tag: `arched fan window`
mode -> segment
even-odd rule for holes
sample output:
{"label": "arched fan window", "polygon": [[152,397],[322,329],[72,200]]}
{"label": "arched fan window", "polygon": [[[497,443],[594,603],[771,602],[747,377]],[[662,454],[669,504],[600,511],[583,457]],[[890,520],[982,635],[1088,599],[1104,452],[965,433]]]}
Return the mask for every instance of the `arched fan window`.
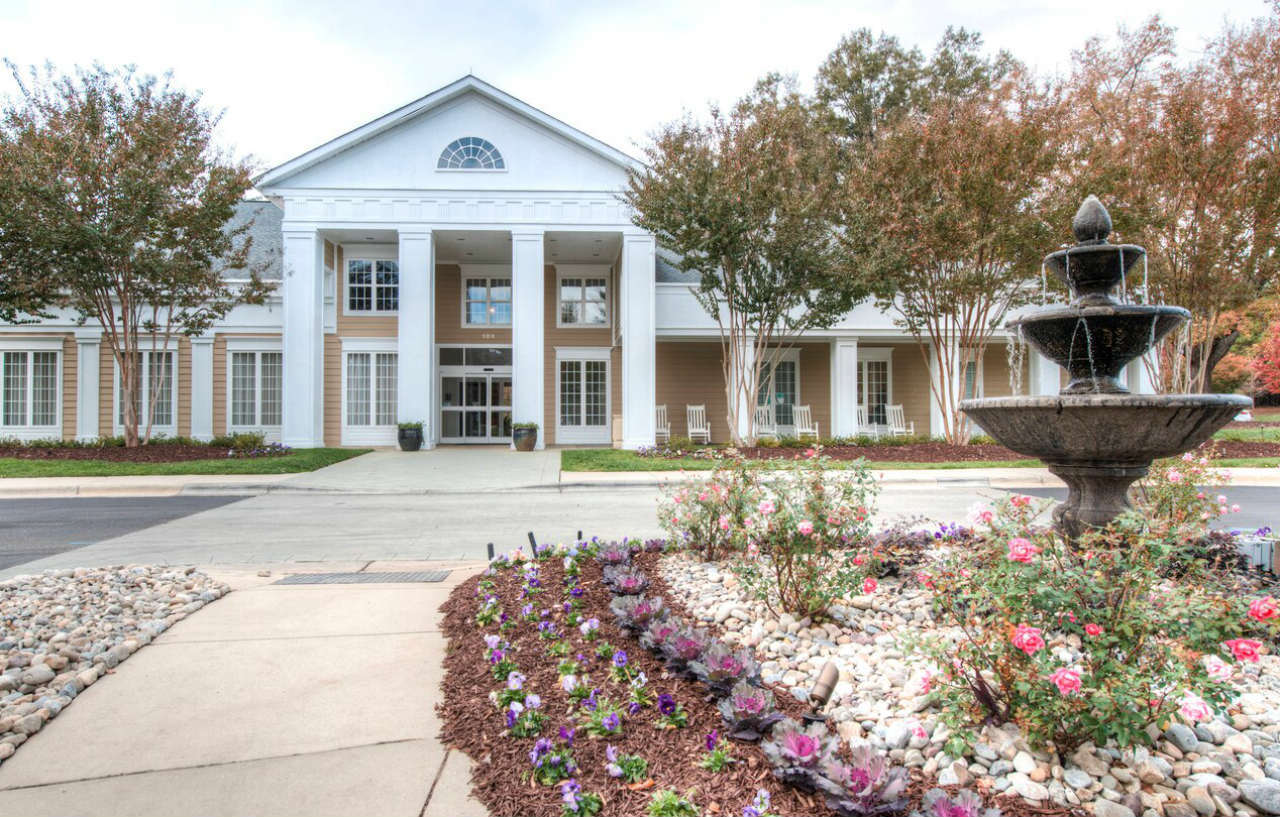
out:
{"label": "arched fan window", "polygon": [[450,143],[441,154],[437,165],[438,169],[468,169],[501,170],[505,169],[505,163],[501,154],[493,144],[481,137],[462,137]]}

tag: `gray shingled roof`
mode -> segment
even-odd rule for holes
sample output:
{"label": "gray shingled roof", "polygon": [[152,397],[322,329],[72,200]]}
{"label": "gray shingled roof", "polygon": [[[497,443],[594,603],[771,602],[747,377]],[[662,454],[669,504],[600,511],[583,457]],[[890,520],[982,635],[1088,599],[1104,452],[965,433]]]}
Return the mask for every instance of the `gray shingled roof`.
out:
{"label": "gray shingled roof", "polygon": [[701,279],[700,273],[686,271],[679,268],[680,259],[676,254],[659,245],[656,255],[655,279],[657,283],[681,283],[698,284]]}
{"label": "gray shingled roof", "polygon": [[249,252],[248,269],[229,269],[223,271],[224,277],[235,279],[247,277],[249,269],[259,269],[263,280],[281,281],[282,233],[283,210],[268,200],[245,200],[236,204],[234,214],[228,224],[231,228],[253,221],[246,234],[252,241]]}

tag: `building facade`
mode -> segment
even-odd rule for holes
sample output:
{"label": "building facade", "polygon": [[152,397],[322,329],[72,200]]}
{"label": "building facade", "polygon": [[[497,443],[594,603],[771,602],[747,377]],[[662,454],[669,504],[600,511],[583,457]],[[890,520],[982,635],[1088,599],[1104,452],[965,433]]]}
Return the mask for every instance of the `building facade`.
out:
{"label": "building facade", "polygon": [[[715,442],[730,437],[718,329],[690,292],[692,278],[675,267],[649,234],[635,226],[620,195],[636,160],[470,75],[263,174],[256,184],[266,200],[242,203],[235,217],[252,221],[255,258],[279,284],[265,305],[238,307],[207,335],[144,351],[144,381],[159,383],[141,396],[144,411],[155,405],[154,433],[202,438],[253,430],[295,447],[393,445],[398,421],[424,421],[426,444],[510,443],[513,423],[537,422],[540,445],[644,446],[655,440],[655,406],[666,405],[673,436],[685,435],[687,406],[704,406]],[[806,335],[767,372],[761,399],[783,435],[794,430],[795,407],[807,405],[823,436],[855,434],[862,416],[871,425],[887,424],[887,406],[898,405],[918,433],[936,432],[941,421],[930,388],[934,360],[869,302],[859,306],[830,329]],[[65,315],[31,325],[0,327],[0,438],[92,438],[120,433],[119,377],[100,330]],[[1008,394],[1011,386],[1004,337],[968,372],[963,387],[971,394]],[[1057,391],[1058,372],[1034,365],[1023,374],[1030,392]]]}

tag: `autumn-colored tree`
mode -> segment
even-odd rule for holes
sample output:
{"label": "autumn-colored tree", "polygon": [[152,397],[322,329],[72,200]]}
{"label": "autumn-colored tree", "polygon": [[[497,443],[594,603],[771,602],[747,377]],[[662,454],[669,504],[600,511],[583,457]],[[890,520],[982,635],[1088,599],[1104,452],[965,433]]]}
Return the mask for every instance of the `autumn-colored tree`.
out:
{"label": "autumn-colored tree", "polygon": [[[99,66],[59,76],[49,67],[24,73],[9,65],[20,92],[0,110],[0,320],[30,319],[60,307],[101,325],[119,371],[125,444],[133,447],[149,439],[155,401],[140,433],[139,400],[144,347],[165,354],[176,336],[200,334],[240,303],[261,303],[270,287],[260,280],[260,270],[247,268],[249,225],[228,228],[234,207],[251,185],[249,164],[229,159],[211,143],[219,116],[202,107],[200,97],[171,87],[169,78],[140,75],[131,68],[112,70]],[[151,393],[156,393],[164,366],[152,367]],[[247,282],[229,283],[222,273],[238,269]]]}
{"label": "autumn-colored tree", "polygon": [[1258,298],[1274,287],[1280,267],[1280,15],[1280,3],[1274,3],[1271,16],[1241,28],[1230,27],[1196,60],[1185,65],[1175,60],[1173,30],[1154,18],[1136,31],[1121,31],[1114,46],[1093,39],[1078,53],[1067,89],[1074,142],[1066,183],[1079,193],[1087,189],[1109,201],[1121,237],[1146,246],[1149,260],[1149,300],[1182,305],[1194,315],[1187,331],[1174,334],[1158,353],[1156,371],[1163,388],[1176,391],[1209,391],[1213,370],[1239,336],[1223,322],[1223,315]]}
{"label": "autumn-colored tree", "polygon": [[1252,370],[1257,382],[1257,387],[1260,392],[1271,394],[1280,394],[1280,319],[1271,325],[1267,334],[1258,348],[1252,361]]}
{"label": "autumn-colored tree", "polygon": [[966,442],[970,431],[960,411],[967,371],[978,369],[987,347],[1009,309],[1024,299],[1063,204],[1045,200],[1046,184],[1057,162],[1057,100],[1006,55],[980,56],[981,39],[965,32],[950,32],[928,63],[916,70],[917,100],[877,124],[874,142],[854,143],[846,152],[844,214],[849,248],[879,281],[879,301],[916,340],[925,362],[934,373],[931,386],[942,418],[942,434],[951,442]]}
{"label": "autumn-colored tree", "polygon": [[719,326],[730,432],[736,444],[754,440],[754,413],[762,374],[805,331],[829,327],[866,294],[838,240],[834,201],[837,194],[833,148],[824,131],[814,126],[812,108],[790,83],[769,76],[727,112],[713,108],[706,122],[680,121],[661,128],[645,151],[648,166],[631,174],[625,200],[632,207],[636,224],[655,234],[660,245],[678,254],[680,266],[701,276],[693,294]]}

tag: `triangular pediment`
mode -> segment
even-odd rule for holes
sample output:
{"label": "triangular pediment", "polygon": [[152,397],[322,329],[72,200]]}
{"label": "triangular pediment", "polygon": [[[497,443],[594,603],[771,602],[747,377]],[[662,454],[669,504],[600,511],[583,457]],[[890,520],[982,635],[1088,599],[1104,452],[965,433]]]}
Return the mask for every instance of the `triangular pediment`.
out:
{"label": "triangular pediment", "polygon": [[[311,189],[494,190],[619,190],[625,182],[627,170],[639,164],[631,157],[470,76],[465,78],[262,174],[257,186],[264,191]],[[484,162],[482,167],[439,167],[441,156],[461,138],[465,154],[472,155],[481,140],[501,155],[501,162]]]}

